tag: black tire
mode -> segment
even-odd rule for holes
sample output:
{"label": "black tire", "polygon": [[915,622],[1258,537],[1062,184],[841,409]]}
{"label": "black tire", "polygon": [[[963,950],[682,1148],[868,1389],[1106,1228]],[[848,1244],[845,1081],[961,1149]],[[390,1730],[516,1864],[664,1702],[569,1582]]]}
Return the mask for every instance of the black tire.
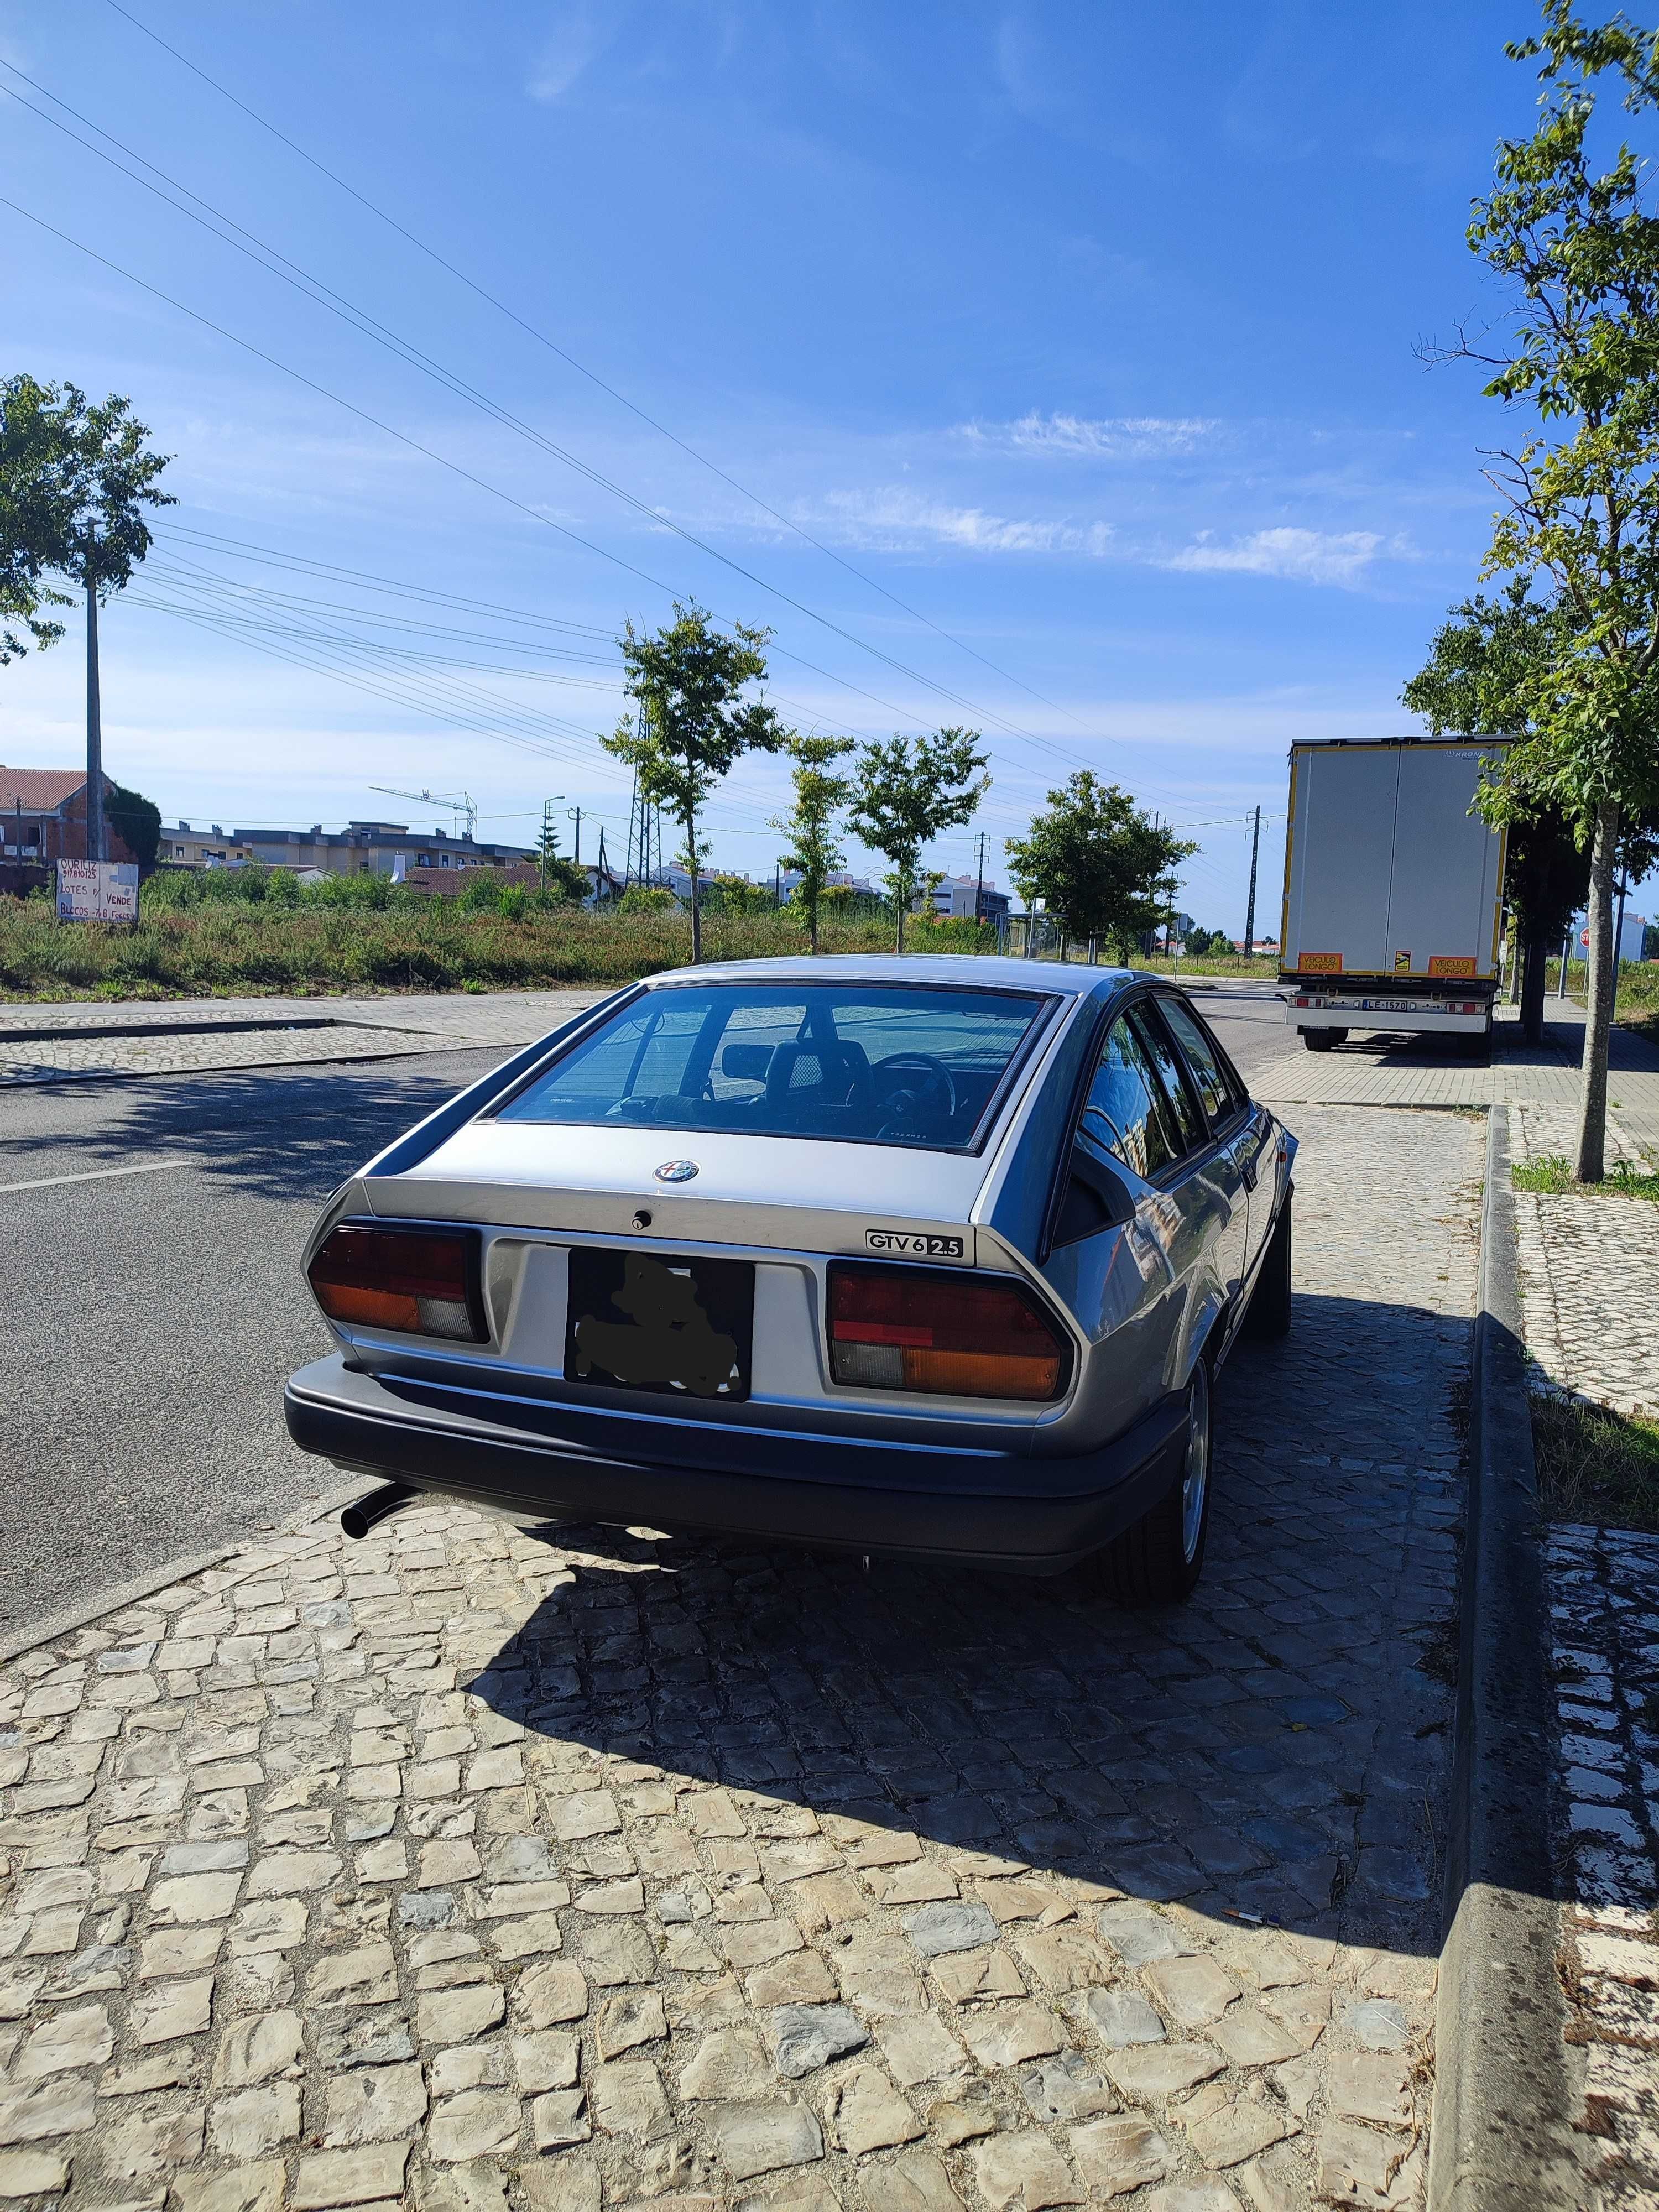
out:
{"label": "black tire", "polygon": [[1272,1340],[1284,1338],[1291,1328],[1293,1229],[1292,1218],[1292,1193],[1287,1191],[1242,1322],[1241,1334],[1254,1340]]}
{"label": "black tire", "polygon": [[[1189,1403],[1187,1454],[1183,1474],[1147,1513],[1109,1544],[1091,1563],[1093,1587],[1121,1606],[1133,1609],[1179,1603],[1189,1597],[1200,1576],[1207,1534],[1211,1493],[1210,1470],[1212,1444],[1211,1380],[1207,1363],[1201,1358],[1194,1372]],[[1195,1500],[1188,1495],[1194,1478],[1200,1486]]]}
{"label": "black tire", "polygon": [[1300,1032],[1306,1048],[1312,1052],[1328,1052],[1346,1037],[1346,1032],[1330,1029],[1316,1029],[1304,1028]]}

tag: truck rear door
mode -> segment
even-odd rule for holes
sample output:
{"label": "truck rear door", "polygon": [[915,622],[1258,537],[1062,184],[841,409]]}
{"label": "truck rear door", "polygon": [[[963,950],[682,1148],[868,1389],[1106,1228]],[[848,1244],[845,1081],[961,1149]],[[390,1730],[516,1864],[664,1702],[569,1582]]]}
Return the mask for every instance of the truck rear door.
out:
{"label": "truck rear door", "polygon": [[1378,964],[1389,972],[1429,977],[1490,977],[1495,959],[1495,919],[1502,860],[1501,840],[1472,807],[1484,750],[1495,753],[1497,747],[1425,744],[1397,749],[1398,787],[1395,829],[1395,857],[1386,959]]}
{"label": "truck rear door", "polygon": [[1377,974],[1390,970],[1388,941],[1400,757],[1398,747],[1334,746],[1299,748],[1293,755],[1293,830],[1284,961],[1286,967],[1310,972]]}

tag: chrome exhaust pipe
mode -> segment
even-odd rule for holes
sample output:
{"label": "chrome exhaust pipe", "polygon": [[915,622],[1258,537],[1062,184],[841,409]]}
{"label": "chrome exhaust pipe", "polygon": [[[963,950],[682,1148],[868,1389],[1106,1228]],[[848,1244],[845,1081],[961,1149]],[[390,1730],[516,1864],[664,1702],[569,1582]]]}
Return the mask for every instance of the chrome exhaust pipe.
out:
{"label": "chrome exhaust pipe", "polygon": [[363,1540],[375,1525],[412,1501],[418,1494],[413,1486],[392,1481],[345,1508],[340,1514],[340,1525],[345,1535],[355,1540]]}

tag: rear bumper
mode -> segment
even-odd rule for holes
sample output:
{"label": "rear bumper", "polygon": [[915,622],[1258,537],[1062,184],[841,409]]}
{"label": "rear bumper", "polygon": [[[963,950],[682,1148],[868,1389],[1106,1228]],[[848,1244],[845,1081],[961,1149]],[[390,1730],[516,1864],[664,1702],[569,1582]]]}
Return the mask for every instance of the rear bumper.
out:
{"label": "rear bumper", "polygon": [[298,1371],[284,1389],[284,1417],[295,1443],[342,1467],[532,1517],[706,1532],[1043,1574],[1060,1573],[1131,1525],[1181,1476],[1184,1455],[1187,1394],[1174,1394],[1110,1445],[1060,1460],[885,1448],[850,1440],[810,1452],[800,1437],[744,1429],[731,1439],[741,1468],[638,1455],[636,1431],[552,1404],[495,1397],[353,1371],[337,1354]]}
{"label": "rear bumper", "polygon": [[1390,1009],[1373,1002],[1369,1006],[1345,1005],[1333,1000],[1319,1009],[1290,1004],[1286,1019],[1299,1030],[1338,1028],[1351,1031],[1448,1034],[1479,1036],[1487,1035],[1492,1024],[1490,1007],[1472,1015],[1420,1008],[1410,1011]]}

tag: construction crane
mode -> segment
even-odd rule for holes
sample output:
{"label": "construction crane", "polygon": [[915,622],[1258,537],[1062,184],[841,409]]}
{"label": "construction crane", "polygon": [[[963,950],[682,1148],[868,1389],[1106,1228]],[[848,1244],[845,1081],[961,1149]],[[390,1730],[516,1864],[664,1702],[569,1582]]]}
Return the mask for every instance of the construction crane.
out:
{"label": "construction crane", "polygon": [[435,794],[425,790],[417,792],[399,787],[374,786],[370,788],[383,794],[398,797],[448,809],[453,815],[465,814],[467,841],[476,843],[477,806],[470,793],[464,792],[459,794]]}

